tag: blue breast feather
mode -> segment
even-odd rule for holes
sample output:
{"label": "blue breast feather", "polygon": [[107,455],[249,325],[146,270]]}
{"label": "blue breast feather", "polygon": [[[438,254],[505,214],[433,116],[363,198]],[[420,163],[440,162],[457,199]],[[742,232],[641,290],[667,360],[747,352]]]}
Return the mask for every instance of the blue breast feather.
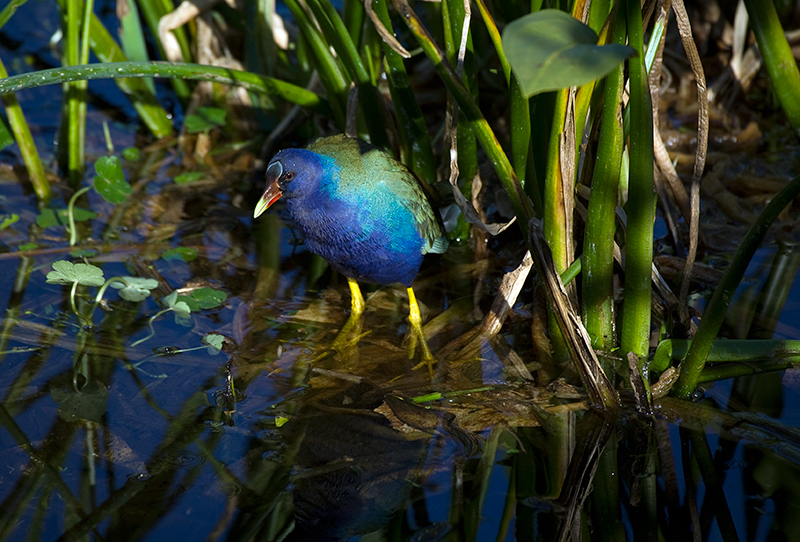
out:
{"label": "blue breast feather", "polygon": [[319,176],[317,188],[298,197],[287,198],[287,206],[298,228],[303,234],[309,249],[326,259],[334,269],[353,279],[381,284],[401,283],[408,287],[413,281],[422,262],[425,241],[417,228],[413,213],[386,183],[379,178],[372,182],[348,182],[340,176],[341,168],[330,158],[314,154],[319,166],[313,168]]}

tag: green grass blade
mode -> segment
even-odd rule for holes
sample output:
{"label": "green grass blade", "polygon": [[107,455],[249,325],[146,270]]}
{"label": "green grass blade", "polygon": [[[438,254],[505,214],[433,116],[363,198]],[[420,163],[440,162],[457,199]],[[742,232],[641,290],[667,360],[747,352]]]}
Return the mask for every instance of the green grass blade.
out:
{"label": "green grass blade", "polygon": [[776,11],[774,3],[770,1],[754,0],[745,0],[745,4],[750,20],[751,26],[756,36],[760,52],[783,109],[797,137],[800,137],[800,72],[785,35]]}
{"label": "green grass blade", "polygon": [[350,81],[346,77],[337,61],[330,52],[329,45],[318,31],[315,25],[296,0],[287,0],[286,4],[296,21],[313,55],[314,65],[318,72],[329,99],[334,119],[338,127],[343,131],[346,125],[345,114]]}
{"label": "green grass blade", "polygon": [[621,346],[623,360],[630,351],[638,357],[642,379],[647,382],[647,369],[644,363],[647,358],[649,344],[651,313],[651,293],[650,284],[652,272],[653,244],[653,227],[655,216],[653,133],[652,108],[646,70],[644,65],[642,20],[640,4],[633,0],[626,0],[626,15],[629,44],[637,51],[637,55],[629,59],[630,87],[630,176],[628,198],[626,209],[628,219],[626,244],[625,285],[622,321]]}
{"label": "green grass blade", "polygon": [[510,82],[511,68],[506,56],[502,44],[502,38],[494,19],[488,9],[485,0],[475,0],[487,31],[497,54],[507,82]]}
{"label": "green grass blade", "polygon": [[[62,148],[66,149],[67,157],[66,167],[70,183],[73,187],[77,187],[81,181],[84,168],[85,154],[85,137],[86,95],[87,85],[86,81],[69,82],[65,87],[64,98],[66,102],[67,117],[62,117],[62,122],[66,122],[66,130],[62,129],[61,134],[66,137],[61,140]],[[84,56],[80,36],[85,35],[88,28],[87,19],[90,13],[91,5],[86,4],[81,0],[67,0],[64,36],[64,56],[62,62],[63,66],[79,66]],[[88,56],[88,48],[85,55]]]}
{"label": "green grass blade", "polygon": [[[469,91],[474,101],[478,102],[478,95],[475,62],[471,35],[467,26],[466,31],[468,35],[464,36],[464,22],[467,15],[464,8],[464,0],[444,0],[441,4],[445,45],[445,52],[451,65],[457,66],[461,48],[463,43],[463,54],[461,79]],[[476,138],[463,114],[459,112],[457,122],[458,167],[462,183],[462,192],[468,196],[471,192],[472,182],[477,172],[477,143]]]}
{"label": "green grass blade", "polygon": [[[27,123],[22,110],[14,94],[10,93],[2,96],[2,101],[6,109],[10,126],[18,145],[30,179],[39,202],[45,203],[49,200],[51,193],[50,185]],[[0,80],[5,80],[7,73],[1,59],[0,62]]]}
{"label": "green grass blade", "polygon": [[680,376],[673,392],[680,397],[687,398],[691,395],[698,383],[711,348],[724,319],[728,307],[735,291],[742,279],[749,263],[770,227],[781,211],[800,194],[800,176],[798,176],[777,193],[769,202],[745,236],[709,302],[685,359],[680,366]]}
{"label": "green grass blade", "polygon": [[0,12],[0,29],[9,20],[16,10],[16,9],[25,4],[27,0],[11,0],[7,6]]}
{"label": "green grass blade", "polygon": [[303,88],[280,80],[238,70],[204,65],[162,62],[112,62],[67,68],[56,68],[13,76],[0,80],[0,95],[29,88],[78,80],[107,79],[125,78],[129,81],[136,81],[136,77],[181,78],[189,80],[206,81],[239,86],[249,90],[281,98],[323,115],[331,114],[328,102],[314,93]]}
{"label": "green grass blade", "polygon": [[[166,58],[163,45],[158,36],[158,26],[160,18],[175,9],[174,4],[169,0],[138,0],[138,5],[153,36],[159,51],[161,58]],[[180,27],[171,31],[180,46],[184,62],[191,62],[192,58],[191,51],[184,28]],[[187,103],[191,94],[191,90],[188,84],[183,79],[172,79],[171,81],[174,91],[182,102]]]}
{"label": "green grass blade", "polygon": [[524,237],[528,238],[527,224],[534,215],[531,201],[524,192],[508,158],[477,104],[467,89],[460,80],[452,67],[446,60],[443,52],[433,40],[417,15],[404,0],[392,0],[396,8],[400,12],[409,28],[434,66],[437,73],[453,95],[475,133],[477,138],[491,162],[508,196],[516,215]]}
{"label": "green grass blade", "polygon": [[389,141],[380,112],[383,108],[380,103],[368,71],[359,55],[356,45],[352,40],[347,28],[331,3],[326,0],[307,0],[307,5],[311,8],[320,24],[325,38],[332,44],[338,55],[357,87],[359,103],[372,145],[389,148]]}
{"label": "green grass blade", "polygon": [[[433,153],[431,141],[426,122],[421,109],[417,101],[406,71],[403,57],[382,40],[387,78],[392,99],[394,103],[398,129],[401,141],[401,155],[403,162],[407,165],[425,181],[431,184],[436,180],[436,163]],[[387,29],[391,32],[391,24],[385,0],[378,0],[372,5],[375,13]]]}
{"label": "green grass blade", "polygon": [[[120,44],[128,59],[132,61],[145,61],[150,60],[142,29],[140,22],[139,12],[136,3],[132,0],[118,0],[118,5],[129,11],[120,17]],[[152,79],[144,79],[148,87],[153,94],[157,93]]]}

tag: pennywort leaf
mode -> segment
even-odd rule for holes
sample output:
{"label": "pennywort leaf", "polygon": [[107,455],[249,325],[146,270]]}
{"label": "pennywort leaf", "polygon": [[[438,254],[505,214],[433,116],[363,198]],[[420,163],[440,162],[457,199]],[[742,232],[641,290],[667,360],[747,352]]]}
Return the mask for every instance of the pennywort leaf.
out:
{"label": "pennywort leaf", "polygon": [[52,263],[53,271],[48,273],[46,282],[52,284],[72,284],[77,283],[86,286],[94,286],[99,287],[103,285],[105,281],[103,276],[103,272],[100,268],[90,264],[80,263],[75,264],[65,260],[60,260]]}

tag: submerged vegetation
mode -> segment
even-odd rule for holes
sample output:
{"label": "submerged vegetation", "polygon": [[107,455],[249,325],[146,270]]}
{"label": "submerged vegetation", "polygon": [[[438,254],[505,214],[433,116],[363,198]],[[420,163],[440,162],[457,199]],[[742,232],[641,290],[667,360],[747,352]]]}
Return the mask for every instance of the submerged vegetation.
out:
{"label": "submerged vegetation", "polygon": [[[800,132],[800,73],[781,22],[791,11],[780,3],[746,0],[736,10],[703,2],[690,15],[682,1],[442,2],[294,0],[175,6],[170,0],[119,0],[115,18],[89,0],[58,0],[57,68],[39,58],[10,77],[0,56],[1,155],[25,165],[3,197],[0,236],[8,305],[0,334],[0,436],[21,476],[0,488],[0,539],[106,539],[180,536],[237,540],[343,540],[370,532],[379,540],[582,539],[764,539],[766,530],[793,540],[796,520],[787,519],[800,490],[800,419],[782,420],[781,375],[800,360],[797,328],[780,322],[800,260],[793,251],[798,225],[786,212],[800,193],[796,159]],[[390,151],[420,178],[444,213],[452,248],[424,270],[414,285],[429,314],[423,330],[437,363],[432,379],[405,356],[403,290],[384,286],[369,293],[365,319],[347,319],[346,282],[305,251],[274,213],[257,225],[251,219],[266,161],[280,148],[304,146],[319,136],[344,132]],[[118,151],[118,129],[92,119],[99,100],[88,80],[114,80],[140,133]],[[50,148],[26,120],[25,92],[56,84],[62,89],[56,149]],[[182,491],[207,500],[190,533],[172,516]],[[771,260],[765,280],[752,281],[759,247],[778,245]],[[0,13],[0,32],[23,16],[26,0],[11,0]],[[29,425],[42,412],[55,413],[49,433]],[[730,462],[746,463],[731,494]],[[63,508],[49,513],[46,502],[57,493]],[[437,484],[452,484],[451,495],[435,497]],[[134,441],[158,425],[145,446]],[[506,472],[502,491],[489,482]]]}

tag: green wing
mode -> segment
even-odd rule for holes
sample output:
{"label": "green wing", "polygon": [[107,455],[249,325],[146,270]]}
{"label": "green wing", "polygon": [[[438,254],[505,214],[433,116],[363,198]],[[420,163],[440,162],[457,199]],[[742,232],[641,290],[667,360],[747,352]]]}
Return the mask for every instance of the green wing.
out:
{"label": "green wing", "polygon": [[413,173],[386,152],[361,140],[341,134],[317,140],[307,148],[312,151],[332,158],[343,167],[340,173],[340,183],[346,185],[353,195],[359,194],[366,195],[373,194],[378,184],[382,184],[415,217],[417,229],[426,241],[422,253],[444,253],[449,244],[439,215],[433,207],[427,194]]}

